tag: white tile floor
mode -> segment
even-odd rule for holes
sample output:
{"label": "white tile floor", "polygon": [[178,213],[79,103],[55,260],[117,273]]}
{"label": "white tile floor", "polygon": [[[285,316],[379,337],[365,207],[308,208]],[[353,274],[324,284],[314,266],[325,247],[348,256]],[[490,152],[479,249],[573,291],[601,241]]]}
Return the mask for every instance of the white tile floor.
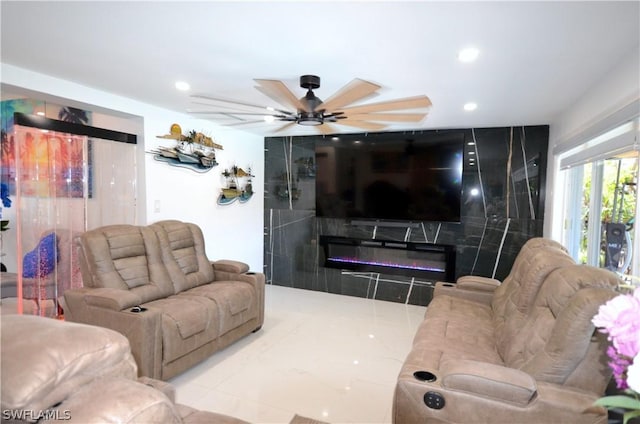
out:
{"label": "white tile floor", "polygon": [[175,386],[178,402],[194,407],[230,415],[255,423],[288,423],[295,413],[331,423],[390,423],[392,398],[395,382],[402,363],[409,351],[414,334],[425,312],[425,307],[337,295],[268,285],[266,289],[266,309],[264,327],[258,332],[250,335],[182,374],[169,381]]}

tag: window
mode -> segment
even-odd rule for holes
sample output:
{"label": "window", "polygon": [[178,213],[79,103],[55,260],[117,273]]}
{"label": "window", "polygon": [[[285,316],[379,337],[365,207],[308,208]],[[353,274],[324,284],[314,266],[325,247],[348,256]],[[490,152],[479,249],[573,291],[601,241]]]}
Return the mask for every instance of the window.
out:
{"label": "window", "polygon": [[564,197],[562,241],[577,262],[609,269],[620,274],[627,281],[639,285],[640,281],[638,277],[640,269],[637,220],[638,210],[638,172],[639,168],[638,129],[638,117],[595,137],[576,147],[560,154],[559,159],[564,185]]}

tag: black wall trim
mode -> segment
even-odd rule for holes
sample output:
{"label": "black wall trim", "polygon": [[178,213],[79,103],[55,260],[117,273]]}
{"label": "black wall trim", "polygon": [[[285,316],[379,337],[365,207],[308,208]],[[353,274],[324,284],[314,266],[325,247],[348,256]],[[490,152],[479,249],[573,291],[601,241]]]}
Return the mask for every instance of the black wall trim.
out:
{"label": "black wall trim", "polygon": [[69,133],[79,135],[83,135],[96,138],[131,144],[137,144],[137,135],[90,126],[68,122],[52,119],[40,116],[23,114],[24,113],[14,112],[14,125],[18,125],[59,132]]}

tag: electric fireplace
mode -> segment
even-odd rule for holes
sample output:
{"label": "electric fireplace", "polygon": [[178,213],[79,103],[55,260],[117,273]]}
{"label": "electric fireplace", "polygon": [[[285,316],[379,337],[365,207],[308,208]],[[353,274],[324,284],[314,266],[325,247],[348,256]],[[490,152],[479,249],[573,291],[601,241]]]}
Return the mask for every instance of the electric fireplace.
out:
{"label": "electric fireplace", "polygon": [[372,239],[368,240],[334,236],[320,236],[320,243],[323,248],[324,258],[321,258],[322,265],[326,267],[357,271],[367,271],[388,274],[427,278],[433,280],[453,282],[455,277],[455,247],[450,245],[393,241]]}

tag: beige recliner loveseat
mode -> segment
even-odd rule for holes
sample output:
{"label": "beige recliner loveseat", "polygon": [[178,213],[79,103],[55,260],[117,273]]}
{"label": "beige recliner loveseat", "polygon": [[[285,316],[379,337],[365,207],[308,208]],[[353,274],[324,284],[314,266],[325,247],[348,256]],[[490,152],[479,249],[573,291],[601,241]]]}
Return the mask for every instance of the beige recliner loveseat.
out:
{"label": "beige recliner loveseat", "polygon": [[203,234],[197,225],[169,219],[146,226],[120,225],[106,226],[86,232],[79,236],[80,264],[84,288],[65,291],[65,316],[67,320],[102,326],[120,332],[128,338],[140,375],[158,379],[166,380],[205,359],[213,353],[259,329],[264,322],[264,274],[249,272],[247,264],[230,260],[209,261],[206,255]]}
{"label": "beige recliner loveseat", "polygon": [[607,416],[604,408],[594,408],[593,404],[604,392],[611,375],[606,356],[607,338],[595,330],[591,320],[600,306],[616,295],[615,289],[620,282],[616,275],[608,271],[574,263],[562,246],[552,241],[538,238],[527,242],[517,256],[510,274],[503,282],[480,277],[463,277],[455,284],[437,283],[434,295],[414,339],[413,346],[402,367],[395,389],[393,423],[607,423]]}

